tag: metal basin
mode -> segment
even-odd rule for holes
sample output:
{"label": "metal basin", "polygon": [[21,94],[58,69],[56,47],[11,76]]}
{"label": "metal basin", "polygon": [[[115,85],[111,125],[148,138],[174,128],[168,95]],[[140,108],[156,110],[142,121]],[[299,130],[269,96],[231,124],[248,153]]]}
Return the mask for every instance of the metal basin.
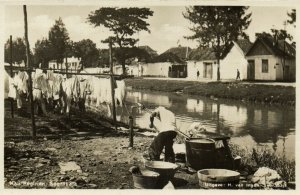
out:
{"label": "metal basin", "polygon": [[132,177],[133,175],[134,188],[139,189],[158,189],[159,187],[159,173],[154,172],[149,170],[147,170],[140,172],[143,174],[133,174]]}
{"label": "metal basin", "polygon": [[164,187],[174,176],[176,172],[179,167],[179,166],[173,163],[166,162],[160,161],[149,161],[145,162],[145,167],[150,170],[153,171],[154,171],[160,174],[159,179],[159,184],[160,188]]}

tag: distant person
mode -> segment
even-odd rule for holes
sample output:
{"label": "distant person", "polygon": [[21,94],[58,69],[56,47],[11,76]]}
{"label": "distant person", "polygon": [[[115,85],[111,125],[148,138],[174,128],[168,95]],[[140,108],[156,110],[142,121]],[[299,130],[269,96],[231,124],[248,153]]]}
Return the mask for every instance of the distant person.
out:
{"label": "distant person", "polygon": [[149,150],[149,154],[150,160],[156,160],[154,161],[160,160],[160,156],[162,152],[163,149],[165,149],[165,161],[174,163],[175,161],[175,156],[173,148],[173,142],[177,135],[176,128],[176,122],[175,115],[171,111],[166,109],[165,107],[160,106],[154,110],[150,116],[150,128],[155,128],[158,132],[159,133],[154,139],[150,146]]}
{"label": "distant person", "polygon": [[238,68],[237,71],[237,75],[236,80],[241,80],[240,77],[240,73]]}
{"label": "distant person", "polygon": [[200,73],[198,69],[197,72],[197,79],[199,79]]}

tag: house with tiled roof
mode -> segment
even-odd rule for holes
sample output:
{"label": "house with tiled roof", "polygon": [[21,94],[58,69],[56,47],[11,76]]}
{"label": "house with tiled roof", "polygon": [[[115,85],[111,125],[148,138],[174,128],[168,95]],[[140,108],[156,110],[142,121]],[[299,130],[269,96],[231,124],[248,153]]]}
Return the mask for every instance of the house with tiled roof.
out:
{"label": "house with tiled roof", "polygon": [[248,62],[247,75],[248,80],[261,80],[284,81],[295,81],[296,73],[296,65],[295,61],[296,51],[294,47],[285,41],[281,40],[276,40],[271,36],[259,36],[254,43],[247,53],[246,56]]}
{"label": "house with tiled roof", "polygon": [[178,46],[180,47],[174,47],[167,50],[161,54],[153,58],[150,62],[142,64],[141,63],[141,68],[142,72],[141,76],[145,76],[164,77],[181,78],[185,78],[187,75],[187,68],[186,59],[188,55],[188,52],[192,49],[188,47],[184,47]]}
{"label": "house with tiled roof", "polygon": [[217,59],[216,59],[214,51],[210,48],[205,48],[199,47],[201,48],[194,49],[190,52],[188,61],[187,62],[187,77],[190,79],[197,79],[197,72],[199,73],[199,77],[198,79],[216,79],[216,74],[214,74],[213,70],[217,70]]}
{"label": "house with tiled roof", "polygon": [[[241,39],[240,40],[234,41],[228,49],[228,52],[223,55],[220,60],[220,79],[230,79],[228,80],[236,79],[237,73],[238,69],[240,73],[240,78],[243,79],[245,74],[247,76],[247,61],[245,55],[248,51],[252,44],[249,40]],[[217,58],[215,57],[215,53],[212,48],[198,48],[191,51],[189,55],[188,66],[188,78],[193,79],[202,79],[217,80]]]}
{"label": "house with tiled roof", "polygon": [[180,45],[177,47],[173,47],[164,52],[165,53],[172,53],[176,55],[183,60],[186,60],[188,58],[189,54],[190,53],[192,49],[189,47],[185,47]]}

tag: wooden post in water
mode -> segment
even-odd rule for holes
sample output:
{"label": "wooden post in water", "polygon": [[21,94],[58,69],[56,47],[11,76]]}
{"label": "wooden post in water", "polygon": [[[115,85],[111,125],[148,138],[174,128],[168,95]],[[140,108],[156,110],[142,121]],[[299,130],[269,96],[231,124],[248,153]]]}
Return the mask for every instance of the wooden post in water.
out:
{"label": "wooden post in water", "polygon": [[112,53],[112,43],[110,39],[109,44],[109,55],[110,71],[111,75],[110,76],[111,84],[111,88],[112,104],[113,118],[114,126],[115,124],[115,129],[117,129],[116,118],[116,114],[115,97],[115,90],[114,92],[115,88],[114,83],[115,82],[113,76],[113,70]]}
{"label": "wooden post in water", "polygon": [[[10,35],[10,75],[12,79],[13,77],[13,65],[12,67],[13,60],[13,56],[12,54],[13,50],[12,46],[13,48],[12,39],[12,35]],[[14,118],[14,111],[13,102],[14,102],[12,98],[10,99],[11,109],[11,117]]]}
{"label": "wooden post in water", "polygon": [[32,129],[32,136],[34,140],[36,137],[36,128],[35,124],[34,107],[33,97],[32,86],[32,67],[30,63],[30,50],[28,38],[28,34],[27,17],[27,12],[26,5],[23,5],[24,19],[25,36],[26,52],[26,64],[28,68],[29,82],[29,94],[31,111]]}

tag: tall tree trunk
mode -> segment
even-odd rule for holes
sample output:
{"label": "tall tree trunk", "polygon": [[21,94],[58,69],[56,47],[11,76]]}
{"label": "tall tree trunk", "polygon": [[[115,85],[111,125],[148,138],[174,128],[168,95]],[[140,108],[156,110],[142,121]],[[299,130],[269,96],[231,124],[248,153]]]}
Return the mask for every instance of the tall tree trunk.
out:
{"label": "tall tree trunk", "polygon": [[124,56],[122,56],[122,61],[121,62],[123,75],[126,75],[126,67],[125,64],[126,66]]}
{"label": "tall tree trunk", "polygon": [[217,36],[217,50],[216,54],[217,62],[217,79],[219,82],[220,78],[220,53],[221,49],[220,42],[220,38],[221,37]]}
{"label": "tall tree trunk", "polygon": [[217,61],[217,79],[219,82],[220,78],[220,60],[218,56]]}
{"label": "tall tree trunk", "polygon": [[23,5],[24,17],[24,21],[25,35],[26,53],[26,61],[27,66],[29,69],[28,73],[29,77],[29,86],[30,104],[31,110],[32,128],[32,134],[34,140],[36,137],[36,129],[35,124],[34,107],[33,97],[32,88],[32,78],[31,73],[32,68],[30,62],[30,50],[28,38],[28,34],[27,17],[27,12],[26,5]]}

